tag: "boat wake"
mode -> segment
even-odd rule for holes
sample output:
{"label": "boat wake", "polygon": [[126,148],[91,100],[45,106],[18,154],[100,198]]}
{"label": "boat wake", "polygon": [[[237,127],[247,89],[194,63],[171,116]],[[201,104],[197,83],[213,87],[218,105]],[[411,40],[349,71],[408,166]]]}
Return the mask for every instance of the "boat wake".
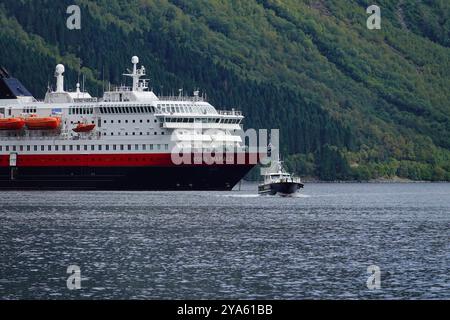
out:
{"label": "boat wake", "polygon": [[217,195],[218,197],[235,198],[259,198],[261,197],[266,198],[277,197],[296,198],[310,198],[311,196],[309,195],[297,193],[293,194],[285,195],[278,195],[272,196],[256,194],[235,194],[221,195]]}
{"label": "boat wake", "polygon": [[292,196],[292,197],[297,198],[311,198],[311,195],[301,194],[302,193],[297,193],[293,195]]}
{"label": "boat wake", "polygon": [[257,198],[261,196],[257,194],[241,194],[235,195],[237,194],[232,194],[230,195],[218,195],[219,197],[236,198]]}

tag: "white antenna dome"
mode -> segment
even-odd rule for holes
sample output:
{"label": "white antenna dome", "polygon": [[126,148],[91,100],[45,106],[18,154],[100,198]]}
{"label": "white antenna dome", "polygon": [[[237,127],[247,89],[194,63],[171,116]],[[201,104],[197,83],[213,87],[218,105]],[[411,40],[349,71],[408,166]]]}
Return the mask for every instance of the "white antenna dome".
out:
{"label": "white antenna dome", "polygon": [[65,68],[64,65],[60,64],[59,63],[56,67],[56,73],[60,75],[61,75],[65,72]]}
{"label": "white antenna dome", "polygon": [[137,56],[133,56],[132,59],[132,64],[138,64],[139,62],[139,58]]}

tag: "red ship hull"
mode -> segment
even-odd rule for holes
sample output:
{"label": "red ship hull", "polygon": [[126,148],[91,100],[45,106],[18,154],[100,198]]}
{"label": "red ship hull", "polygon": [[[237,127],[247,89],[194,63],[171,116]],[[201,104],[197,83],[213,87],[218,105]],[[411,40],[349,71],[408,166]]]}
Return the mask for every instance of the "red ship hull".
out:
{"label": "red ship hull", "polygon": [[[17,155],[16,166],[10,167],[10,156],[0,156],[0,189],[7,190],[149,190],[218,190],[229,191],[255,166],[253,157],[247,154],[241,164],[237,162],[230,164],[223,163],[210,165],[203,162],[179,165],[174,165],[171,158],[171,154],[125,154],[117,155],[104,155]],[[198,160],[199,155],[192,155],[192,160]]]}

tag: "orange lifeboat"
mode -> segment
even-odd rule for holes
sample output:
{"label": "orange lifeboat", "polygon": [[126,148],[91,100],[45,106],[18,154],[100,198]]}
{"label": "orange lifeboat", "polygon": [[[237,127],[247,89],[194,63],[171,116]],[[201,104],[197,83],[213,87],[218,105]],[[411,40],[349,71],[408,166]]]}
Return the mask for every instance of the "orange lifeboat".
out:
{"label": "orange lifeboat", "polygon": [[51,130],[56,129],[60,126],[61,122],[61,119],[57,117],[47,117],[43,118],[35,117],[31,117],[27,119],[26,118],[25,123],[26,125],[29,130]]}
{"label": "orange lifeboat", "polygon": [[83,124],[79,123],[77,127],[73,129],[74,132],[79,133],[83,133],[92,131],[96,126],[95,124]]}
{"label": "orange lifeboat", "polygon": [[21,118],[3,118],[1,119],[0,120],[0,130],[21,130],[25,125],[25,121]]}

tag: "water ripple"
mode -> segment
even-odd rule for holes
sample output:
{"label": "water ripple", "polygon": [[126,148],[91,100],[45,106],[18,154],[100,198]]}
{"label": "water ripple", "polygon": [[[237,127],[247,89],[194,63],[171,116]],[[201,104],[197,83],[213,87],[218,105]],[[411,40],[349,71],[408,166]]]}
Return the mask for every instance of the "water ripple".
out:
{"label": "water ripple", "polygon": [[[309,184],[307,194],[291,198],[259,197],[254,192],[255,185],[245,186],[243,191],[229,193],[205,192],[198,193],[140,192],[3,192],[0,207],[0,298],[5,299],[208,299],[312,299],[327,298],[350,299],[423,299],[450,298],[449,263],[450,184],[379,185],[351,184],[338,185]],[[376,292],[366,289],[367,267],[374,264],[381,268],[382,288]],[[70,291],[66,286],[68,265],[79,265],[82,273],[82,290]]]}

